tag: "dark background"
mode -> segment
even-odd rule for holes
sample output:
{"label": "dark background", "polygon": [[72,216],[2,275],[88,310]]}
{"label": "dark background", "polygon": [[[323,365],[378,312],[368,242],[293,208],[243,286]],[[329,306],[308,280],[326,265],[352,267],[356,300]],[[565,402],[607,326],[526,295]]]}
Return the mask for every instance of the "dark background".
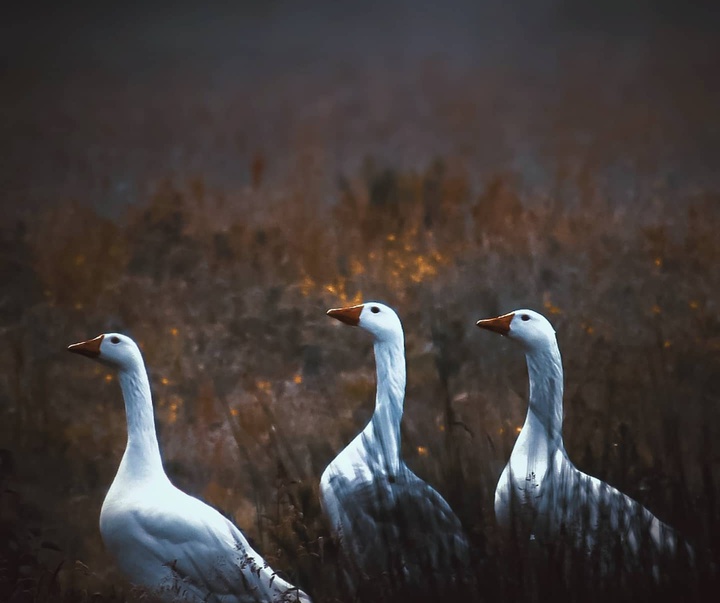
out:
{"label": "dark background", "polygon": [[[323,154],[324,171],[331,184],[338,171],[353,173],[367,155],[389,164],[417,168],[440,155],[456,154],[469,161],[474,175],[501,168],[515,170],[530,182],[547,182],[558,144],[573,154],[603,142],[602,162],[620,193],[638,178],[658,174],[673,181],[717,186],[718,125],[714,115],[718,102],[719,11],[713,2],[556,2],[322,2],[304,6],[291,2],[190,3],[119,5],[111,7],[28,3],[4,9],[0,47],[3,58],[2,185],[4,205],[27,203],[36,206],[73,198],[110,211],[140,199],[147,182],[168,175],[201,174],[207,182],[231,189],[248,181],[248,159],[259,149],[268,155],[268,169],[275,179],[285,174],[299,150],[310,145]],[[629,154],[642,163],[643,170],[622,171]],[[623,129],[622,137],[607,132],[613,125]]]}

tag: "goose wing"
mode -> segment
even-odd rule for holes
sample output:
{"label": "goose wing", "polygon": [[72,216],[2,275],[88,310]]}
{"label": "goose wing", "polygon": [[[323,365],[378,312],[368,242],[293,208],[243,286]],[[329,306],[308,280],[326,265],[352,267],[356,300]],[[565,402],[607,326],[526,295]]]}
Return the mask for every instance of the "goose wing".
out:
{"label": "goose wing", "polygon": [[642,505],[605,482],[586,474],[574,467],[568,459],[564,458],[558,471],[554,472],[552,488],[544,488],[542,505],[546,508],[537,515],[548,517],[554,533],[561,531],[574,539],[575,543],[589,550],[615,552],[620,544],[626,562],[648,560],[654,565],[662,559],[668,559],[679,553],[678,548],[679,539],[676,531],[661,521]]}
{"label": "goose wing", "polygon": [[[166,579],[160,587],[190,599],[236,603],[295,601],[309,602],[308,596],[278,576],[259,554],[254,551],[238,528],[214,509],[198,500],[179,491],[175,491],[173,496],[160,499],[157,505],[137,505],[122,514],[122,530],[117,530],[115,537],[121,541],[116,543],[132,558],[126,562],[145,565],[134,569],[129,575],[165,574]],[[149,576],[145,584],[158,583]],[[114,536],[111,531],[105,535],[112,540]]]}
{"label": "goose wing", "polygon": [[447,585],[456,582],[460,575],[467,575],[469,564],[469,546],[460,522],[441,495],[426,483],[408,471],[405,475],[398,477],[383,476],[371,481],[353,481],[344,476],[335,476],[330,482],[333,498],[337,500],[336,507],[341,545],[354,569],[363,576],[372,579],[381,575],[395,583],[414,583],[420,585]]}

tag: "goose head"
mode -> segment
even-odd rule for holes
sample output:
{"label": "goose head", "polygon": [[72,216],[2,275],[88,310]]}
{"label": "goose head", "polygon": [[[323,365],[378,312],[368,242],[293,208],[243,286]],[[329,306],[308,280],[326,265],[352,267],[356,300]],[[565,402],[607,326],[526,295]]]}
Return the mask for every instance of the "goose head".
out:
{"label": "goose head", "polygon": [[372,301],[353,306],[328,310],[326,314],[346,324],[353,326],[358,326],[372,334],[377,341],[384,341],[403,337],[403,332],[401,322],[395,311],[381,303]]}
{"label": "goose head", "polygon": [[545,349],[549,346],[556,344],[555,330],[546,318],[533,310],[521,309],[498,317],[480,320],[476,323],[478,327],[498,333],[518,343],[527,351]]}
{"label": "goose head", "polygon": [[92,358],[106,365],[119,370],[127,370],[142,362],[141,353],[136,343],[130,338],[124,335],[116,333],[107,333],[86,341],[73,344],[67,347],[68,351]]}

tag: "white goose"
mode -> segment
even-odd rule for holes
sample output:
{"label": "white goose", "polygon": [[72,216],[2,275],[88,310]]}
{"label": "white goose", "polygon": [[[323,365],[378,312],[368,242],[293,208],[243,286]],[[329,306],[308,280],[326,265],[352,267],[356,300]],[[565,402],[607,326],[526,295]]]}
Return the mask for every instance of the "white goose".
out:
{"label": "white goose", "polygon": [[495,514],[500,526],[542,541],[557,541],[561,535],[569,538],[572,545],[597,555],[603,572],[613,560],[602,554],[616,555],[616,545],[621,543],[625,567],[647,567],[649,561],[656,575],[659,561],[671,559],[677,551],[678,539],[672,528],[664,524],[638,503],[609,485],[578,470],[567,457],[562,438],[563,404],[563,367],[554,329],[545,317],[531,310],[518,310],[501,316],[478,321],[477,326],[501,334],[520,344],[525,351],[529,376],[529,407],[525,422],[497,485],[495,495]]}
{"label": "white goose", "polygon": [[184,493],[171,484],[163,469],[154,423],[150,386],[140,350],[133,340],[121,334],[109,333],[68,347],[69,351],[85,355],[117,370],[126,408],[128,441],[119,469],[104,501],[100,517],[100,530],[104,543],[130,581],[151,591],[167,601],[210,601],[222,603],[278,602],[311,602],[307,595],[275,574],[261,556],[252,549],[239,529],[217,511],[199,500]]}
{"label": "white goose", "polygon": [[355,306],[329,310],[327,314],[347,324],[360,327],[373,334],[377,374],[377,389],[375,409],[370,421],[364,429],[330,464],[323,473],[320,484],[321,503],[330,523],[333,534],[340,545],[348,583],[354,596],[373,601],[388,596],[419,600],[442,599],[452,589],[461,589],[461,583],[468,583],[469,546],[458,519],[441,495],[412,472],[401,459],[400,426],[402,417],[406,378],[403,330],[399,318],[391,308],[375,301]]}

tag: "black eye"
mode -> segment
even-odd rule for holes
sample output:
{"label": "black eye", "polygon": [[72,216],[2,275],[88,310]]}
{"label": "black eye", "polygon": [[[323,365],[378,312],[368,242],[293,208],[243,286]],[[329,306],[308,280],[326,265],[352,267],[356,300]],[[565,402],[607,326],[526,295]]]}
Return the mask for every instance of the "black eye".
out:
{"label": "black eye", "polygon": [[526,314],[522,314],[524,315],[521,315],[521,320],[526,321],[530,320],[530,316]]}
{"label": "black eye", "polygon": [[115,336],[114,336],[110,338],[111,343],[116,344],[118,344],[120,341],[119,337]]}
{"label": "black eye", "polygon": [[372,306],[374,307],[371,307],[371,312],[374,313],[379,313],[380,309],[376,306]]}

